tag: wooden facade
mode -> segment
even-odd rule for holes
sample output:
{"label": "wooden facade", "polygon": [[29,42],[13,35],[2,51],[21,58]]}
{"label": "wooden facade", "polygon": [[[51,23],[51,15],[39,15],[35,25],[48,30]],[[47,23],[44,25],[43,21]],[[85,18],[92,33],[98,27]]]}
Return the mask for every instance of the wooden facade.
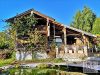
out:
{"label": "wooden facade", "polygon": [[[85,52],[89,52],[86,50],[94,50],[94,44],[92,39],[96,38],[96,36],[92,34],[88,33],[78,29],[67,26],[62,24],[55,21],[56,20],[52,18],[40,13],[39,12],[34,10],[35,9],[31,9],[14,17],[10,18],[5,21],[9,22],[13,22],[14,20],[14,18],[23,16],[27,15],[34,14],[34,16],[38,22],[36,26],[35,24],[35,28],[37,28],[41,33],[42,34],[47,36],[47,42],[49,46],[51,42],[55,40],[55,44],[56,43],[58,47],[63,44],[65,46],[64,49],[63,53],[79,53],[77,52],[82,53],[78,51],[81,50],[85,53]],[[90,44],[91,42],[92,46],[90,48]]]}

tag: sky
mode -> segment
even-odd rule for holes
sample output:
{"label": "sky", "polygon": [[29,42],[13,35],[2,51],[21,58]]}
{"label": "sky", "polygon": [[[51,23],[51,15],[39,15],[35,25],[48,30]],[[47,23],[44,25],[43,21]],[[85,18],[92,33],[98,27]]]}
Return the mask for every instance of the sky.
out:
{"label": "sky", "polygon": [[10,18],[16,15],[17,14],[19,14],[32,8],[42,13],[43,14],[44,14],[53,18],[57,20],[55,21],[57,21],[66,25],[70,25],[71,21],[72,23],[73,17],[78,10],[82,10],[84,6],[86,6],[90,8],[97,16],[98,17],[100,17],[100,0],[0,0],[0,31],[2,31],[6,29],[6,25],[8,25],[1,20],[4,20]]}

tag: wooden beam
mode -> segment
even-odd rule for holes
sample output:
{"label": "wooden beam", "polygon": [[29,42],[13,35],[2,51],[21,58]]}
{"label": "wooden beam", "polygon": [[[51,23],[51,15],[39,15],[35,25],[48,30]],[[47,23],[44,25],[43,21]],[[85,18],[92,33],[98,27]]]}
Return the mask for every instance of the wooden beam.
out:
{"label": "wooden beam", "polygon": [[34,18],[37,20],[43,20],[45,18]]}
{"label": "wooden beam", "polygon": [[81,34],[67,34],[67,36],[79,36]]}

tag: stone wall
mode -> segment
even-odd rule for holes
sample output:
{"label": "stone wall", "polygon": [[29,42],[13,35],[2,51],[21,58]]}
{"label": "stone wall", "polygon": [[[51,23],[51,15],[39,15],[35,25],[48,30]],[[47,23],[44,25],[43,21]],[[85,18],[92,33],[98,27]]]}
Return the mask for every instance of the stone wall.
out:
{"label": "stone wall", "polygon": [[[16,54],[16,59],[19,60],[32,60],[32,53],[30,52],[21,52],[17,51]],[[48,56],[46,52],[37,52],[34,54],[34,58],[40,59],[44,59],[48,58]]]}

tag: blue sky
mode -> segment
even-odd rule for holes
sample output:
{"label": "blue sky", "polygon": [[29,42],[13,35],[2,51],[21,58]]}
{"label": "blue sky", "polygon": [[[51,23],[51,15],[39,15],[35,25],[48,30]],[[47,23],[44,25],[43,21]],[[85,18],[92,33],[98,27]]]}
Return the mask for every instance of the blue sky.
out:
{"label": "blue sky", "polygon": [[3,20],[14,16],[18,13],[20,13],[32,8],[33,8],[38,11],[44,14],[52,17],[56,19],[56,21],[57,21],[64,24],[69,25],[70,25],[70,24],[73,19],[73,17],[78,10],[82,10],[84,6],[87,6],[91,8],[95,14],[99,17],[100,15],[100,0],[0,0],[0,32],[1,31],[5,29],[5,25],[6,25],[5,23],[1,21],[3,18]]}

